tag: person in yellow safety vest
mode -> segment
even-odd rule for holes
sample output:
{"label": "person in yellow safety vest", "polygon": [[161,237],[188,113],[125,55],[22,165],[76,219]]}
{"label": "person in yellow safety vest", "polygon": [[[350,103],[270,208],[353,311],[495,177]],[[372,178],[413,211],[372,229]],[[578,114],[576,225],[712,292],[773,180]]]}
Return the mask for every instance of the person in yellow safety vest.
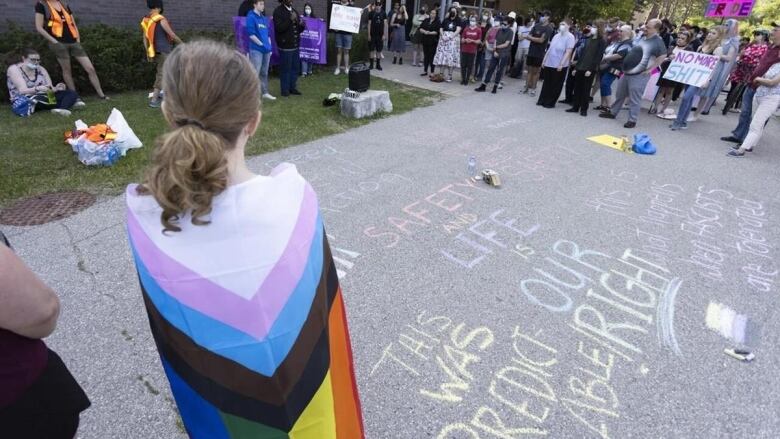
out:
{"label": "person in yellow safety vest", "polygon": [[[58,0],[40,0],[35,5],[35,30],[48,41],[49,48],[54,52],[62,70],[63,80],[70,90],[76,91],[75,83],[73,79],[71,61],[73,56],[85,70],[93,87],[101,99],[108,99],[104,93],[95,68],[86,52],[81,45],[81,36],[71,9],[65,2]],[[73,108],[84,107],[84,102],[79,99]]]}
{"label": "person in yellow safety vest", "polygon": [[147,5],[150,11],[148,15],[143,18],[141,22],[141,26],[143,34],[143,41],[146,51],[147,59],[151,62],[155,62],[157,66],[157,71],[152,96],[149,102],[149,106],[153,108],[159,108],[161,105],[161,98],[163,71],[165,60],[171,51],[171,43],[180,44],[182,41],[174,32],[169,22],[162,14],[163,10],[163,0],[147,0]]}

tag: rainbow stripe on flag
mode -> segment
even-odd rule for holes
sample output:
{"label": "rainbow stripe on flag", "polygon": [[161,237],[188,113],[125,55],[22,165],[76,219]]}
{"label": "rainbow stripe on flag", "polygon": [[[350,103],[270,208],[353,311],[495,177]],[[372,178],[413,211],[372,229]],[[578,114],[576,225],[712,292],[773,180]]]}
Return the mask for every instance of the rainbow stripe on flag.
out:
{"label": "rainbow stripe on flag", "polygon": [[230,188],[215,198],[209,226],[194,226],[187,215],[180,219],[181,232],[163,234],[159,207],[153,197],[137,195],[134,185],[127,192],[129,238],[152,331],[170,385],[187,432],[191,438],[290,438],[295,439],[364,438],[363,422],[353,367],[348,327],[341,290],[314,191],[291,165],[281,165],[268,177],[261,176]]}

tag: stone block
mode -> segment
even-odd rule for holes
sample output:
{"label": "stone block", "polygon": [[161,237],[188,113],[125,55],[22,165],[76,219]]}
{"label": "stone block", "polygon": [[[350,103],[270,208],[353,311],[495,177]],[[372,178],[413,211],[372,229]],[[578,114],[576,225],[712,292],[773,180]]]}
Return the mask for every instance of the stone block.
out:
{"label": "stone block", "polygon": [[342,114],[347,117],[358,119],[371,116],[378,112],[392,112],[393,108],[388,91],[369,90],[363,93],[357,98],[342,97],[340,106]]}

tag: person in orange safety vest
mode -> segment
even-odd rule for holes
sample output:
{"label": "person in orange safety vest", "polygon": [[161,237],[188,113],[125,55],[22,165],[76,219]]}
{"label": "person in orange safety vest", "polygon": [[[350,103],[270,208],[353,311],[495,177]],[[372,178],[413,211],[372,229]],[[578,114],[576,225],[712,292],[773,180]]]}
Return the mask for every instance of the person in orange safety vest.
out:
{"label": "person in orange safety vest", "polygon": [[146,52],[147,59],[151,62],[155,62],[157,66],[157,70],[152,97],[148,105],[153,108],[159,108],[161,104],[162,78],[165,60],[171,51],[171,43],[181,44],[182,40],[176,35],[167,19],[162,15],[163,11],[163,0],[147,0],[147,5],[150,10],[149,14],[142,19],[141,23],[141,27],[143,35],[143,41]]}
{"label": "person in orange safety vest", "polygon": [[[98,95],[102,99],[108,99],[104,93],[95,68],[87,54],[81,45],[81,37],[73,14],[70,7],[63,1],[57,0],[40,0],[35,5],[35,25],[37,32],[48,41],[50,49],[54,52],[62,70],[63,80],[70,90],[76,91],[75,83],[73,79],[71,61],[71,57],[75,58],[87,73],[90,81]],[[73,108],[84,107],[83,101],[79,100]]]}

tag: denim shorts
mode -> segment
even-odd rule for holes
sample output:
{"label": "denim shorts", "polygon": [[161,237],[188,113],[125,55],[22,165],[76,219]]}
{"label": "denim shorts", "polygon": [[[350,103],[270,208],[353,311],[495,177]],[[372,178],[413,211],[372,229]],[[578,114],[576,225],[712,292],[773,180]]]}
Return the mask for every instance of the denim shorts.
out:
{"label": "denim shorts", "polygon": [[335,36],[335,40],[336,48],[347,49],[345,50],[350,50],[352,45],[352,38],[353,38],[352,34],[345,34],[337,33]]}

